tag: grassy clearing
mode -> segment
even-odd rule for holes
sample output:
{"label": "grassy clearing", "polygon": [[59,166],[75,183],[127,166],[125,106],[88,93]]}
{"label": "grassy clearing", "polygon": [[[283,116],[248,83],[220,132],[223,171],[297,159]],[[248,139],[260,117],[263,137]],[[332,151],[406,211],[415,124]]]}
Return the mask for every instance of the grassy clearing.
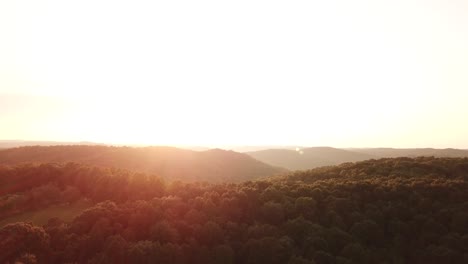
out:
{"label": "grassy clearing", "polygon": [[65,205],[55,205],[39,210],[35,211],[27,212],[9,217],[0,221],[0,228],[7,224],[17,222],[31,222],[36,225],[43,225],[47,223],[50,218],[57,217],[61,219],[66,222],[68,222],[72,220],[82,212],[86,209],[93,205],[91,202],[80,201],[73,204]]}

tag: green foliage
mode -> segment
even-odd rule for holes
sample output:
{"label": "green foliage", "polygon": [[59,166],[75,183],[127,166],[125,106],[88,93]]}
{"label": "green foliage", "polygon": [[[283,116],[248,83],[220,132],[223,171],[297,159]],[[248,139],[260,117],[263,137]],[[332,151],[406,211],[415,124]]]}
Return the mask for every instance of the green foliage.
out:
{"label": "green foliage", "polygon": [[[402,158],[368,161],[294,173],[289,176],[237,184],[214,184],[174,182],[169,184],[144,174],[72,164],[24,165],[0,169],[0,181],[8,187],[0,187],[4,192],[0,199],[1,216],[9,216],[13,213],[44,209],[62,203],[77,200],[89,200],[92,206],[67,223],[53,218],[40,228],[29,223],[18,223],[0,228],[0,263],[18,261],[45,263],[267,263],[343,263],[466,263],[468,248],[467,222],[468,202],[468,159]],[[26,183],[13,185],[17,179]],[[36,201],[28,206],[31,199]]]}
{"label": "green foliage", "polygon": [[29,259],[33,263],[37,256],[43,256],[48,253],[50,240],[50,236],[46,233],[42,227],[33,226],[32,224],[19,222],[20,223],[11,224],[4,226],[0,231],[0,248],[2,249],[0,253],[0,262],[3,263],[17,259]]}

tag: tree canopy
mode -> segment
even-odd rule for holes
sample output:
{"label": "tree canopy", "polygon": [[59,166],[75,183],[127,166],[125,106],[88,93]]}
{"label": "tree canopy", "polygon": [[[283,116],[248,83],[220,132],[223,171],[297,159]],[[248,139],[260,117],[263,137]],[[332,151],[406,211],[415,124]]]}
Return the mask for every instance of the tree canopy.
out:
{"label": "tree canopy", "polygon": [[82,199],[89,199],[94,204],[69,223],[53,217],[45,226],[35,226],[30,223],[13,223],[0,228],[0,263],[12,263],[16,261],[46,263],[323,263],[468,263],[468,159],[456,158],[402,158],[373,160],[293,173],[286,176],[234,184],[228,183],[220,184],[169,182],[144,174],[114,169],[94,168],[74,163],[64,164],[25,165],[10,167],[0,167],[0,217],[64,202],[70,203]]}

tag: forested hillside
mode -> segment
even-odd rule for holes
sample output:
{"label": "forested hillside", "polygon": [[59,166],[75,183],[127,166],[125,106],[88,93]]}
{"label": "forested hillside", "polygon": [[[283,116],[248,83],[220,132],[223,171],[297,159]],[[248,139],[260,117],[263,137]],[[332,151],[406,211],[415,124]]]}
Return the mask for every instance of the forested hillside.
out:
{"label": "forested hillside", "polygon": [[405,149],[391,148],[354,148],[349,150],[356,152],[383,158],[408,157],[430,156],[439,157],[468,157],[468,150],[448,148],[446,149],[422,148]]}
{"label": "forested hillside", "polygon": [[358,148],[342,149],[327,147],[313,147],[294,150],[290,149],[268,149],[259,151],[245,152],[250,156],[265,163],[285,168],[291,170],[304,170],[324,166],[338,165],[342,163],[362,161],[372,159],[407,157],[418,157],[422,156],[429,157],[468,157],[468,151],[460,149],[444,149],[422,148],[407,149],[387,148]]}
{"label": "forested hillside", "polygon": [[349,150],[339,149],[328,147],[314,147],[310,148],[306,148],[298,150],[282,149],[271,149],[251,152],[247,152],[248,155],[260,161],[277,166],[286,168],[292,170],[304,170],[324,166],[337,165],[346,162],[353,162],[366,160],[379,157],[369,154],[356,152]]}
{"label": "forested hillside", "polygon": [[114,169],[92,168],[77,164],[58,164],[26,165],[0,168],[1,211],[3,216],[28,210],[38,210],[57,203],[74,203],[85,198],[94,205],[69,223],[53,217],[44,227],[23,222],[9,224],[0,229],[0,263],[101,263],[289,263],[293,264],[312,263],[468,263],[468,159],[454,158],[397,158],[352,163],[300,172],[270,179],[233,184],[169,183],[152,176]]}
{"label": "forested hillside", "polygon": [[286,171],[283,169],[271,166],[254,159],[245,154],[217,149],[202,151],[195,151],[169,147],[148,147],[140,148],[128,147],[82,146],[76,145],[74,146],[32,146],[0,150],[0,164],[9,165],[24,163],[58,163],[75,162],[91,166],[112,167],[154,174],[167,180],[198,181],[223,182],[237,182],[271,176]]}

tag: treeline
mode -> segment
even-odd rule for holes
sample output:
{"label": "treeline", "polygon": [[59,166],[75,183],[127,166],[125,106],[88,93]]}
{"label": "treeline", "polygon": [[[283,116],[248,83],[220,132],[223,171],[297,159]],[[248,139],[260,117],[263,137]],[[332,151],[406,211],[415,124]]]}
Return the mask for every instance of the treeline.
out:
{"label": "treeline", "polygon": [[277,179],[291,182],[296,181],[302,181],[308,183],[314,182],[320,180],[332,179],[349,180],[362,180],[382,178],[453,178],[457,178],[463,180],[468,180],[468,158],[445,158],[423,157],[412,158],[404,157],[392,158],[374,159],[352,163],[346,163],[336,166],[328,166],[292,173],[284,177],[277,177]]}
{"label": "treeline", "polygon": [[[77,197],[91,199],[97,203],[68,224],[54,218],[41,228],[28,223],[9,224],[0,230],[0,263],[13,263],[17,261],[27,263],[279,263],[468,263],[468,159],[401,158],[369,161],[296,173],[286,177],[238,184],[166,183],[153,177],[123,171],[89,168],[77,164],[28,166],[0,169],[0,182],[3,199],[15,195],[28,195],[32,190],[46,186],[57,188],[57,197],[64,197],[66,191],[73,187]],[[52,203],[54,199],[44,198]]]}

